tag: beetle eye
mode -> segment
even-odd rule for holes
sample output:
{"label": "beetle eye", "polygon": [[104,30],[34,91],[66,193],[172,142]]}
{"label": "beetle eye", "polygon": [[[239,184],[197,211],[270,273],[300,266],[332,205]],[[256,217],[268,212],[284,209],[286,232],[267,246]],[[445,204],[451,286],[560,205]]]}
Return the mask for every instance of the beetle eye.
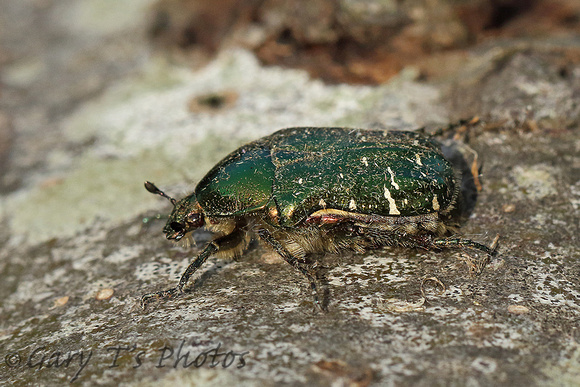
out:
{"label": "beetle eye", "polygon": [[204,220],[202,214],[195,212],[193,212],[188,215],[186,219],[186,223],[189,227],[194,228],[198,228],[204,225]]}
{"label": "beetle eye", "polygon": [[182,232],[183,230],[183,225],[181,223],[177,222],[171,222],[170,226],[174,231],[178,232]]}

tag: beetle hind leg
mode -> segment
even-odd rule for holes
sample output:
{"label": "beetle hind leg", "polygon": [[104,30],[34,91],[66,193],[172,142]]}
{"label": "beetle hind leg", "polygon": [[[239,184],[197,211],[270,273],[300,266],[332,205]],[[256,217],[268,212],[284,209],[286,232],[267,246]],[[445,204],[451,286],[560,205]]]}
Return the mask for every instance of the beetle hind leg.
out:
{"label": "beetle hind leg", "polygon": [[410,248],[421,248],[426,250],[455,249],[460,249],[464,248],[481,251],[489,257],[494,257],[497,253],[499,236],[497,236],[489,247],[474,241],[467,239],[455,237],[437,237],[441,234],[437,227],[443,223],[436,223],[431,224],[420,224],[420,228],[427,230],[419,233],[417,226],[411,223],[405,226],[413,226],[413,229],[401,228],[397,231],[386,230],[377,228],[368,227],[359,227],[355,229],[368,240],[370,245],[374,247],[385,246],[398,246]]}
{"label": "beetle hind leg", "polygon": [[456,238],[447,238],[437,239],[433,241],[433,245],[439,248],[460,248],[465,247],[470,249],[482,251],[491,257],[497,255],[497,251],[499,236],[498,234],[492,243],[490,247],[468,239]]}
{"label": "beetle hind leg", "polygon": [[433,245],[438,248],[451,249],[464,248],[481,251],[485,254],[485,259],[475,259],[471,254],[467,254],[467,262],[471,272],[477,275],[481,274],[484,268],[489,263],[491,258],[497,255],[497,251],[499,238],[498,234],[492,243],[489,247],[474,241],[468,239],[456,238],[447,238],[437,239],[433,241]]}

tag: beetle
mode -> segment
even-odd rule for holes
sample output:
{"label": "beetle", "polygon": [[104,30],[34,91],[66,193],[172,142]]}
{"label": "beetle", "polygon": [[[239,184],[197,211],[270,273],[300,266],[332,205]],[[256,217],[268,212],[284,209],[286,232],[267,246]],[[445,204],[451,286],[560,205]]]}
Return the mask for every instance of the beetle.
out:
{"label": "beetle", "polygon": [[213,167],[198,184],[193,193],[178,201],[163,192],[150,182],[144,183],[147,190],[170,200],[174,207],[163,230],[167,239],[178,242],[203,226],[218,234],[187,267],[176,287],[142,296],[143,307],[154,298],[167,298],[181,294],[192,275],[212,254],[234,258],[240,256],[256,236],[308,279],[316,302],[319,306],[315,280],[306,267],[304,257],[311,253],[338,252],[347,248],[358,252],[383,246],[397,246],[435,250],[465,247],[481,251],[493,257],[496,246],[489,247],[468,239],[452,237],[462,218],[474,205],[465,183],[474,179],[469,172],[461,171],[464,160],[452,163],[444,154],[445,147],[431,136],[409,131],[370,130],[334,127],[295,127],[281,130],[238,148]]}

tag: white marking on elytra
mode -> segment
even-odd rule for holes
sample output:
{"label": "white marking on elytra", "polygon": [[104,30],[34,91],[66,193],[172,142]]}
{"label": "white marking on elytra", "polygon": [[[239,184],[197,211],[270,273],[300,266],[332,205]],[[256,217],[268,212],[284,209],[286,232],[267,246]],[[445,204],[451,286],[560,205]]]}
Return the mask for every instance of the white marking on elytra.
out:
{"label": "white marking on elytra", "polygon": [[296,209],[294,205],[288,205],[283,211],[283,215],[286,217],[290,218]]}
{"label": "white marking on elytra", "polygon": [[416,161],[418,165],[423,166],[422,161],[418,153],[416,153],[415,156]]}
{"label": "white marking on elytra", "polygon": [[397,208],[396,205],[395,201],[391,196],[390,192],[387,188],[385,184],[384,187],[384,197],[388,200],[389,204],[389,214],[392,215],[400,215],[400,213]]}
{"label": "white marking on elytra", "polygon": [[438,202],[437,195],[434,195],[433,197],[432,204],[433,210],[438,211],[440,208],[440,206]]}
{"label": "white marking on elytra", "polygon": [[362,163],[367,167],[368,167],[368,162],[367,157],[363,157],[362,159]]}
{"label": "white marking on elytra", "polygon": [[394,174],[390,167],[387,168],[387,169],[390,175],[391,179],[391,185],[397,190],[401,189],[400,188],[399,185],[395,182],[394,178]]}
{"label": "white marking on elytra", "polygon": [[352,210],[356,210],[357,208],[357,207],[356,203],[354,199],[351,199],[349,203],[349,209]]}

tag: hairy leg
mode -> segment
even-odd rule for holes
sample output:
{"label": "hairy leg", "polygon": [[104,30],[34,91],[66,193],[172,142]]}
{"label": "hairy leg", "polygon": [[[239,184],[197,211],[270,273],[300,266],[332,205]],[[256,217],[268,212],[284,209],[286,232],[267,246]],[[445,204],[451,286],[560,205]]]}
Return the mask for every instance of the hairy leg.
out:
{"label": "hairy leg", "polygon": [[314,278],[303,265],[301,265],[297,258],[292,255],[279,241],[275,239],[269,231],[265,229],[258,230],[258,234],[260,238],[274,249],[283,259],[293,267],[301,272],[309,281],[316,305],[321,309],[324,310],[324,305],[320,303],[317,292],[316,282]]}
{"label": "hairy leg", "polygon": [[173,297],[183,293],[183,290],[190,278],[203,264],[210,256],[221,250],[227,250],[234,249],[241,244],[244,243],[245,237],[245,232],[237,227],[233,232],[227,235],[217,238],[208,244],[200,254],[190,264],[182,275],[180,280],[177,286],[172,288],[157,292],[142,295],[141,304],[143,308],[150,302],[157,299],[165,299]]}

